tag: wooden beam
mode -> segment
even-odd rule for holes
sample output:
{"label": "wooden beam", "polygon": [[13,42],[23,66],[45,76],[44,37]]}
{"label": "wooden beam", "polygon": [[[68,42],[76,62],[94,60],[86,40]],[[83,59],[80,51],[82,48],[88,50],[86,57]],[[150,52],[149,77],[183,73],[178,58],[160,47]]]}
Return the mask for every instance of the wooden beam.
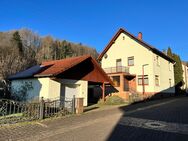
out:
{"label": "wooden beam", "polygon": [[103,83],[102,88],[102,100],[105,101],[105,83]]}

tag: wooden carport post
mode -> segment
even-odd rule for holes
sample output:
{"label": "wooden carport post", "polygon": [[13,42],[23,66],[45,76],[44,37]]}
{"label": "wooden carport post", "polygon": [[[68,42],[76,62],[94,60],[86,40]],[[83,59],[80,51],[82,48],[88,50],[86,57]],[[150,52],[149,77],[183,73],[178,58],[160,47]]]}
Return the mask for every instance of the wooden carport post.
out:
{"label": "wooden carport post", "polygon": [[102,89],[102,99],[104,103],[105,100],[105,82],[103,82]]}

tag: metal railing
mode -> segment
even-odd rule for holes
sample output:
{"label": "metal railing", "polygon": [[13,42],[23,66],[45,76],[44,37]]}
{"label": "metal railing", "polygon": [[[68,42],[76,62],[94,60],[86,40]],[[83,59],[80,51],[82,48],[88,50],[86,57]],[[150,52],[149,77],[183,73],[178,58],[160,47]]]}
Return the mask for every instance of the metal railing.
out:
{"label": "metal railing", "polygon": [[18,123],[16,122],[29,121],[38,119],[42,119],[55,116],[64,116],[70,114],[74,114],[75,112],[75,98],[71,99],[70,99],[60,98],[62,99],[52,100],[44,100],[42,99],[38,102],[33,103],[25,102],[21,102],[12,100],[4,99],[0,99],[0,125],[5,124]]}
{"label": "metal railing", "polygon": [[103,70],[107,73],[121,73],[122,72],[129,73],[129,67],[123,66],[119,66],[115,67],[103,68]]}

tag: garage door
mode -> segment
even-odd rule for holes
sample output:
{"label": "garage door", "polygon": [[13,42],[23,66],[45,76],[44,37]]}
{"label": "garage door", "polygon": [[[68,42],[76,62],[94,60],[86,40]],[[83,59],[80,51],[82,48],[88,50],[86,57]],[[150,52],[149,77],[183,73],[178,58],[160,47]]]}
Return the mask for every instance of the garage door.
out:
{"label": "garage door", "polygon": [[62,97],[63,95],[66,99],[70,99],[68,98],[72,99],[73,97],[73,95],[78,96],[80,92],[80,85],[72,84],[63,84],[62,87]]}

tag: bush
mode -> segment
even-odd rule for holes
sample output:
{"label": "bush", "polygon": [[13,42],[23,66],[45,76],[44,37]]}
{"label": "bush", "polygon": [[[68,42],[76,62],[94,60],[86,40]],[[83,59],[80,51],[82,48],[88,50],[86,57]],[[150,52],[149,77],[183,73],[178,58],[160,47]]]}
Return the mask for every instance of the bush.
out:
{"label": "bush", "polygon": [[120,97],[115,95],[113,96],[107,97],[105,102],[103,104],[103,100],[101,98],[98,102],[98,104],[112,105],[117,105],[124,104],[125,103],[123,99]]}

